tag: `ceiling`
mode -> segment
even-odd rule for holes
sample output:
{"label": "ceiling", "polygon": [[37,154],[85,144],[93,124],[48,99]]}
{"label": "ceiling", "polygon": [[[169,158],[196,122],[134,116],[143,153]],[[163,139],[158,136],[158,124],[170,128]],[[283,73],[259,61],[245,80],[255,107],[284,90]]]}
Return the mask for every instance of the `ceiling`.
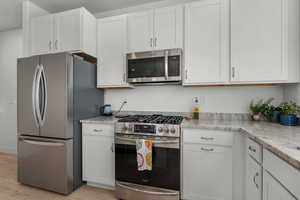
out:
{"label": "ceiling", "polygon": [[[50,12],[58,12],[70,9],[81,7],[85,7],[93,13],[98,13],[118,9],[134,6],[157,1],[161,0],[31,0],[31,1]],[[21,27],[22,17],[22,0],[0,0],[0,31],[3,31],[15,28]]]}

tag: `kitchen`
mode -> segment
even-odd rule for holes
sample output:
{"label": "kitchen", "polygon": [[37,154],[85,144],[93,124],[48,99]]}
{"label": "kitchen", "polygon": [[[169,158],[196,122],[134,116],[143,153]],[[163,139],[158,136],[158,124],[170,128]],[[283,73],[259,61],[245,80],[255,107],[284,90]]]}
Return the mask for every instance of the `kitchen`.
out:
{"label": "kitchen", "polygon": [[[199,200],[215,199],[236,200],[262,200],[299,199],[300,157],[300,126],[290,127],[272,122],[263,111],[256,112],[254,108],[278,108],[281,112],[279,122],[286,125],[285,115],[299,114],[297,105],[282,102],[294,102],[300,104],[299,85],[300,80],[299,63],[299,2],[295,0],[201,0],[126,1],[87,1],[69,2],[35,0],[29,1],[4,2],[0,12],[16,21],[0,20],[3,25],[0,34],[0,67],[4,73],[0,74],[0,90],[4,96],[0,98],[0,122],[1,126],[0,161],[4,167],[0,175],[0,187],[3,191],[2,199],[39,199],[45,196],[49,199],[155,199],[168,200],[172,199]],[[11,16],[14,10],[21,10],[19,17]],[[260,103],[260,99],[266,100],[275,99],[269,104]],[[261,121],[253,121],[255,113],[260,115]]]}

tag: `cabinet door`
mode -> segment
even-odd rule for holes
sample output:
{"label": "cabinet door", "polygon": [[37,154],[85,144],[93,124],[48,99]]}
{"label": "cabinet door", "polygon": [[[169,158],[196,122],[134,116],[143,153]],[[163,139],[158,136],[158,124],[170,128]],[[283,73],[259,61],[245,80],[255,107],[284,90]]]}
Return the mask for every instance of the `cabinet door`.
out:
{"label": "cabinet door", "polygon": [[55,34],[54,47],[55,51],[61,51],[59,52],[70,51],[77,51],[81,49],[80,47],[81,39],[81,14],[80,9],[77,9],[73,10],[60,13],[55,15]]}
{"label": "cabinet door", "polygon": [[261,170],[261,166],[256,163],[250,156],[247,156],[246,167],[246,200],[261,200],[262,198],[262,181]]}
{"label": "cabinet door", "polygon": [[153,12],[152,10],[150,11],[143,12],[131,14],[128,17],[128,51],[131,52],[151,51],[153,48],[154,43],[153,36]]}
{"label": "cabinet door", "polygon": [[183,199],[188,200],[232,200],[232,149],[228,147],[215,146],[195,144],[183,144]]}
{"label": "cabinet door", "polygon": [[285,79],[284,58],[284,50],[283,13],[283,5],[285,4],[285,0],[231,0],[231,68],[231,80],[239,82],[258,82],[277,81]]}
{"label": "cabinet door", "polygon": [[53,39],[53,30],[54,24],[53,19],[53,15],[45,15],[47,16],[36,17],[38,18],[33,18],[31,21],[31,51],[32,55],[37,55],[46,54],[52,52],[54,48]]}
{"label": "cabinet door", "polygon": [[186,76],[184,82],[185,85],[202,84],[207,84],[222,83],[227,80],[226,76],[228,72],[229,64],[228,57],[229,45],[228,30],[229,26],[228,19],[228,1],[212,0],[204,0],[200,2],[192,3],[186,5],[185,16],[185,60]]}
{"label": "cabinet door", "polygon": [[264,171],[263,178],[264,185],[263,188],[263,200],[296,200],[296,198],[292,195],[278,182],[266,171]]}
{"label": "cabinet door", "polygon": [[83,180],[89,182],[106,186],[113,187],[115,179],[114,164],[113,141],[113,137],[102,136],[90,135],[84,135],[83,138]]}
{"label": "cabinet door", "polygon": [[178,48],[182,48],[183,32],[183,10],[182,6],[179,6],[175,7],[169,7],[157,9],[154,12],[154,47],[156,50],[167,49]]}
{"label": "cabinet door", "polygon": [[110,87],[117,86],[121,86],[126,84],[125,64],[127,43],[126,40],[126,30],[127,16],[119,16],[110,18],[98,20],[98,86],[106,86]]}

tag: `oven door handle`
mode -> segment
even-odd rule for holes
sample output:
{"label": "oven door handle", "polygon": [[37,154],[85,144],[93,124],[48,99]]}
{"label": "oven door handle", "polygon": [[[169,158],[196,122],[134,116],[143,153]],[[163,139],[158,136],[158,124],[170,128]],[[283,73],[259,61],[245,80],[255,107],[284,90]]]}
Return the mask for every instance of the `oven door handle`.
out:
{"label": "oven door handle", "polygon": [[129,184],[125,184],[118,182],[116,182],[117,186],[118,186],[122,188],[136,192],[138,192],[152,195],[161,196],[177,196],[178,194],[178,192],[168,191],[161,191],[163,192],[157,191],[151,191],[147,190],[139,189],[135,187],[134,188],[134,183],[133,185]]}
{"label": "oven door handle", "polygon": [[[175,140],[168,140],[162,141],[152,140],[152,141],[154,145],[157,144],[178,144],[179,142],[179,140],[177,139]],[[115,137],[116,141],[119,140],[127,141],[129,142],[136,143],[136,140],[139,138],[133,139],[129,138],[125,138],[117,136]],[[145,140],[147,140],[146,138]],[[151,140],[150,138],[149,140]]]}

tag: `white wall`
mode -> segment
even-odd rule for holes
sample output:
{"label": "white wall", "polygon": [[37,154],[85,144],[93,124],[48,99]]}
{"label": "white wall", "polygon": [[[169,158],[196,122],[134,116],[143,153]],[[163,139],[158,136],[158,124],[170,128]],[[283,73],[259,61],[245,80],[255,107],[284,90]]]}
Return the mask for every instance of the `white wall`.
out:
{"label": "white wall", "polygon": [[300,105],[300,84],[289,84],[284,87],[284,100],[287,101],[291,101],[295,102]]}
{"label": "white wall", "polygon": [[105,91],[105,104],[112,104],[114,110],[117,110],[123,100],[127,100],[128,102],[124,109],[125,110],[152,111],[171,111],[189,112],[192,110],[193,102],[193,97],[200,97],[200,110],[203,112],[214,112],[237,113],[247,113],[249,104],[252,98],[253,99],[267,98],[274,97],[278,102],[283,100],[283,88],[280,86],[269,86],[261,87],[263,86],[239,87],[202,87],[184,88],[180,86],[140,86],[133,89],[114,89]]}
{"label": "white wall", "polygon": [[5,32],[0,32],[0,95],[0,152],[16,153],[17,135],[17,58],[22,56],[22,29]]}

